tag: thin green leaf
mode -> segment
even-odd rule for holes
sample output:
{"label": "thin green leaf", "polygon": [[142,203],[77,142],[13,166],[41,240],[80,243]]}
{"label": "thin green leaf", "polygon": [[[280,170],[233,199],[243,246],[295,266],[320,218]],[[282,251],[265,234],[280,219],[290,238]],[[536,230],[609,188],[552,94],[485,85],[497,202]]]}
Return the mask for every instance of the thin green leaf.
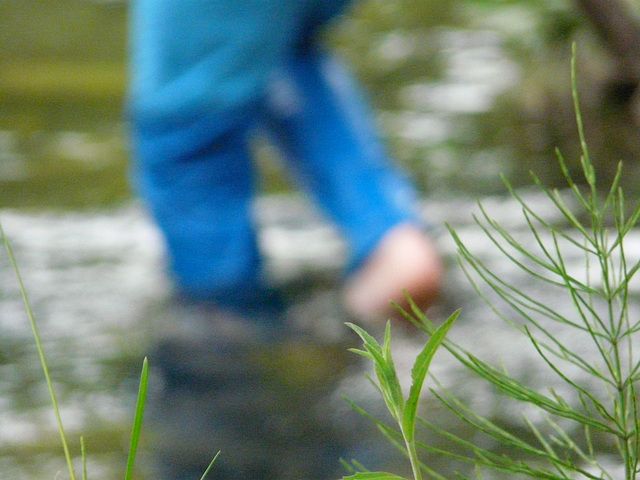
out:
{"label": "thin green leaf", "polygon": [[586,141],[583,124],[579,99],[577,83],[577,47],[574,42],[572,46],[571,71],[571,81],[575,115],[578,128],[578,133],[582,151],[581,161],[585,177],[592,190],[592,201],[596,202],[596,178],[595,171],[591,162],[589,152]]}
{"label": "thin green leaf", "polygon": [[348,351],[357,354],[366,358],[372,361],[376,360],[375,359],[373,355],[367,351],[362,350],[354,348],[349,348]]}
{"label": "thin green leaf", "polygon": [[[462,437],[456,435],[429,422],[424,421],[425,426],[437,435],[440,435],[447,440],[460,447],[469,451],[474,456],[467,456],[454,453],[449,450],[441,450],[422,444],[418,445],[421,450],[430,451],[436,454],[449,458],[453,460],[457,460],[513,474],[524,474],[536,479],[559,480],[568,480],[568,476],[559,476],[542,467],[515,460],[504,454],[497,454],[489,450],[482,448],[470,441]],[[597,477],[589,476],[594,479]]]}
{"label": "thin green leaf", "polygon": [[385,334],[385,340],[382,348],[378,343],[370,334],[360,327],[350,323],[346,324],[360,336],[369,355],[364,354],[361,350],[354,352],[367,357],[372,360],[382,395],[390,412],[397,421],[401,421],[404,404],[404,399],[402,394],[401,387],[394,368],[390,350],[390,325],[388,322]]}
{"label": "thin green leaf", "polygon": [[559,458],[552,446],[547,441],[539,430],[534,424],[527,416],[523,414],[522,417],[525,422],[544,449],[551,458],[557,459]]}
{"label": "thin green leaf", "polygon": [[[539,188],[541,189],[570,224],[586,238],[591,240],[591,235],[577,218],[561,196],[558,191],[551,191],[547,189],[538,178],[534,176],[534,181]],[[587,203],[581,195],[578,188],[574,185],[572,188],[574,194],[585,208],[589,208]]]}
{"label": "thin green leaf", "polygon": [[[590,204],[586,198],[583,195],[579,187],[575,183],[572,178],[563,156],[560,150],[557,147],[555,150],[558,161],[563,175],[574,195],[587,211],[590,209]],[[549,193],[549,189],[548,189],[542,185],[540,180],[536,176],[532,174],[535,182],[539,187]],[[571,215],[572,215],[570,210],[568,209],[565,211]],[[581,229],[582,225],[579,224]]]}
{"label": "thin green leaf", "polygon": [[[542,347],[535,337],[526,329],[530,340],[535,349],[548,366],[566,383],[578,392],[581,399],[585,401],[588,399],[591,403],[591,405],[595,407],[599,414],[603,416],[605,420],[610,422],[615,421],[614,417],[607,411],[605,407],[591,392],[577,384],[561,371],[546,355],[542,349]],[[608,383],[610,383],[609,379],[598,376],[596,377]]]}
{"label": "thin green leaf", "polygon": [[143,361],[143,365],[141,374],[135,413],[131,437],[131,441],[124,480],[131,480],[133,474],[133,470],[142,426],[147,394],[148,386],[149,370],[148,359],[145,357]]}
{"label": "thin green leaf", "polygon": [[372,336],[365,330],[361,327],[355,324],[347,322],[346,325],[354,331],[362,340],[365,346],[371,346],[381,349],[376,339]]}
{"label": "thin green leaf", "polygon": [[487,380],[497,388],[508,396],[517,400],[528,402],[552,414],[576,421],[582,424],[586,424],[603,432],[617,434],[617,430],[613,428],[608,424],[583,414],[544,395],[537,392],[526,385],[504,374],[500,371],[483,362],[476,357],[471,357],[470,360],[473,367],[474,371]]}
{"label": "thin green leaf", "polygon": [[615,208],[619,194],[622,192],[619,186],[622,175],[622,162],[618,162],[616,169],[616,172],[613,179],[607,195],[602,206],[602,210],[606,212],[610,208],[613,206]]}
{"label": "thin green leaf", "polygon": [[205,479],[213,467],[215,463],[221,452],[219,451],[218,451],[212,460],[203,474],[200,480],[205,480]]}
{"label": "thin green leaf", "polygon": [[[563,215],[570,225],[574,227],[580,234],[579,237],[587,240],[590,245],[592,243],[591,234],[584,228],[573,214],[572,210],[566,203],[562,197],[560,192],[556,190],[550,191],[544,187],[540,180],[535,177],[537,181],[537,185],[552,203]],[[533,210],[518,194],[511,186],[509,193],[516,199],[523,209],[524,213],[539,222],[541,226],[550,231],[556,231],[558,235],[579,249],[594,254],[598,253],[595,250],[584,245],[578,241],[571,235],[561,230],[557,230],[554,226]]]}
{"label": "thin green leaf", "polygon": [[[526,312],[538,313],[542,316],[577,329],[587,331],[586,327],[563,316],[547,302],[537,300],[527,294],[507,279],[503,278],[492,271],[482,262],[477,259],[461,244],[460,249],[461,255],[474,272],[509,305],[513,308],[526,320],[539,327],[538,319]],[[464,273],[478,294],[493,311],[507,323],[517,328],[516,324],[505,316],[485,294],[473,278],[465,264],[461,263]]]}
{"label": "thin green leaf", "polygon": [[[447,457],[479,463],[490,468],[515,473],[524,473],[534,478],[559,479],[567,479],[571,478],[564,473],[565,468],[582,474],[587,478],[595,479],[599,478],[572,464],[568,461],[546,451],[535,447],[524,440],[505,430],[486,418],[482,417],[465,406],[449,392],[445,391],[446,398],[437,392],[433,392],[448,409],[464,422],[470,425],[475,429],[502,443],[508,448],[530,455],[538,459],[530,465],[524,462],[513,459],[506,455],[483,449],[469,440],[458,436],[425,420],[420,419],[425,426],[435,433],[442,436],[474,454],[477,458],[455,455],[443,452]],[[540,460],[548,461],[558,471],[559,475],[541,467]],[[430,447],[419,444],[420,448],[430,450]]]}
{"label": "thin green leaf", "polygon": [[351,474],[355,474],[359,472],[369,472],[370,470],[363,466],[360,462],[355,459],[351,459],[351,463],[348,462],[341,458],[340,461],[341,465]]}
{"label": "thin green leaf", "polygon": [[397,409],[399,416],[395,418],[400,419],[405,406],[405,402],[403,394],[392,357],[391,346],[391,323],[387,322],[385,330],[383,349],[383,354],[386,361],[385,367],[383,373],[386,379],[390,394]]}
{"label": "thin green leaf", "polygon": [[558,433],[559,437],[558,444],[572,451],[578,455],[586,464],[593,465],[594,463],[592,458],[582,450],[570,436],[566,432],[559,424],[547,416],[545,416],[545,421]]}
{"label": "thin green leaf", "polygon": [[83,437],[81,435],[80,440],[81,449],[82,471],[82,479],[84,480],[88,480],[87,467],[87,455],[85,442]]}
{"label": "thin green leaf", "polygon": [[343,477],[343,480],[406,480],[405,478],[390,473],[382,472],[359,472],[354,475]]}
{"label": "thin green leaf", "polygon": [[429,369],[430,364],[436,352],[450,329],[460,315],[460,309],[451,315],[436,331],[431,337],[423,349],[418,355],[411,372],[412,378],[412,384],[408,398],[406,402],[402,422],[402,428],[406,440],[410,442],[414,441],[416,415],[423,384]]}
{"label": "thin green leaf", "polygon": [[0,234],[11,263],[16,278],[18,283],[34,338],[49,393],[57,424],[67,466],[71,480],[76,480],[75,470],[74,470],[68,442],[62,420],[56,394],[53,385],[38,329],[23,281],[14,255],[10,244],[6,236],[2,226],[0,223]]}

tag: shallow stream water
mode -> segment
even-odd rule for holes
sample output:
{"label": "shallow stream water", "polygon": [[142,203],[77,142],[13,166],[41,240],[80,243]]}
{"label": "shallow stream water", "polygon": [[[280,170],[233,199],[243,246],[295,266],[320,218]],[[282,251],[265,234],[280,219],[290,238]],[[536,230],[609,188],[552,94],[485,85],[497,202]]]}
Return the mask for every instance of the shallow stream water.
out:
{"label": "shallow stream water", "polygon": [[[121,478],[142,358],[153,350],[159,331],[179,318],[197,324],[199,313],[175,308],[163,266],[161,241],[153,225],[129,191],[126,173],[128,158],[122,108],[126,71],[126,1],[0,2],[0,197],[0,219],[15,253],[50,364],[66,427],[77,453],[80,434],[87,440],[90,478]],[[632,125],[594,117],[598,77],[607,61],[568,1],[524,2],[453,1],[412,2],[374,0],[365,2],[331,35],[330,41],[368,87],[383,131],[394,157],[407,168],[425,194],[425,214],[436,227],[435,235],[448,263],[448,283],[443,303],[430,313],[439,322],[460,307],[464,312],[450,336],[487,361],[507,363],[510,372],[537,388],[562,387],[543,365],[525,337],[508,327],[476,296],[456,262],[454,244],[443,225],[450,222],[474,251],[503,277],[539,296],[562,312],[571,305],[565,295],[538,286],[501,256],[472,221],[477,196],[514,235],[527,230],[516,203],[506,199],[499,173],[505,173],[544,214],[553,214],[542,197],[527,190],[529,167],[540,173],[548,184],[560,184],[553,148],[560,147],[574,167],[577,157],[568,74],[570,38],[581,39],[587,116],[602,167],[636,152]],[[341,396],[345,394],[379,414],[383,404],[365,379],[366,368],[345,351],[359,342],[342,324],[349,319],[340,308],[338,289],[344,247],[333,229],[292,192],[268,146],[257,151],[266,191],[258,203],[262,245],[273,279],[288,292],[290,303],[285,318],[296,331],[304,332],[304,345],[285,344],[270,361],[296,386],[318,385],[323,417],[302,436],[324,435],[323,426],[335,423],[350,428],[361,449],[353,454],[365,462],[392,449],[359,423]],[[0,478],[39,480],[66,477],[56,426],[16,278],[7,255],[1,253],[0,266]],[[481,411],[515,430],[521,428],[519,409],[499,399],[488,385],[474,379],[442,351],[432,367],[437,379]],[[407,378],[412,360],[425,339],[399,327],[395,358]],[[594,353],[570,331],[558,330],[557,336],[575,344],[589,359]],[[426,395],[424,414],[446,419],[441,408]],[[634,231],[626,253],[636,261],[640,256],[640,240]],[[637,169],[632,160],[625,182],[637,186]],[[281,410],[276,410],[274,426],[282,426]],[[304,404],[289,412],[304,417]],[[576,271],[583,269],[583,259],[574,257]],[[612,446],[603,442],[602,451],[609,456]],[[390,464],[404,463],[391,455]],[[141,473],[149,468],[142,457]]]}
{"label": "shallow stream water", "polygon": [[[122,473],[140,366],[167,322],[197,324],[199,312],[172,307],[169,284],[162,268],[161,243],[151,222],[136,203],[123,207],[92,213],[28,213],[4,209],[0,214],[26,286],[48,358],[68,434],[77,442],[79,434],[85,436],[89,453],[89,466],[94,478],[117,478]],[[351,319],[341,311],[337,287],[343,245],[333,230],[299,198],[275,196],[261,199],[262,244],[274,278],[293,294],[285,317],[293,328],[305,332],[305,348],[284,349],[269,361],[303,391],[326,380],[328,390],[314,391],[325,399],[322,424],[338,420],[358,426],[357,416],[341,398],[344,394],[375,413],[382,414],[382,401],[365,379],[366,367],[347,359],[346,348],[361,345],[342,323]],[[56,427],[20,293],[6,254],[2,254],[0,316],[2,363],[0,442],[0,471],[9,478],[49,479],[64,468]],[[492,365],[502,362],[514,376],[543,391],[551,388],[573,400],[563,383],[547,369],[524,334],[506,325],[474,292],[455,261],[455,244],[443,227],[435,234],[449,265],[447,286],[443,302],[430,314],[437,323],[458,308],[464,310],[450,337]],[[541,285],[504,259],[470,218],[478,209],[474,202],[465,200],[430,201],[425,206],[436,226],[450,222],[471,251],[498,274],[571,318],[571,305],[565,292]],[[437,355],[431,370],[440,382],[482,413],[516,429],[521,427],[520,406],[503,401],[489,385],[475,378],[443,351]],[[489,214],[532,249],[535,245],[515,201],[493,196],[483,202]],[[406,388],[412,362],[425,338],[395,324],[395,358]],[[572,346],[585,358],[598,359],[595,349],[572,329],[553,327],[554,336]],[[631,233],[627,246],[628,261],[640,260],[640,233]],[[554,218],[542,195],[523,192],[532,207]],[[441,418],[443,409],[426,393],[423,416]],[[390,452],[394,451],[365,428],[359,441]],[[584,258],[569,252],[565,261],[577,274],[584,269]],[[581,371],[569,371],[580,384],[594,385]],[[535,410],[526,411],[535,420],[540,420]],[[633,286],[632,297],[637,298],[639,290]]]}

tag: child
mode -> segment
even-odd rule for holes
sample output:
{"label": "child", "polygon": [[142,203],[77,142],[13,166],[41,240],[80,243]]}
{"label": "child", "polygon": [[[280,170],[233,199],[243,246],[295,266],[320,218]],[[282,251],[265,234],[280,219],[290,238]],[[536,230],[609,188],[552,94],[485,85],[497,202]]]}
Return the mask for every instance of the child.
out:
{"label": "child", "polygon": [[403,304],[403,289],[424,307],[435,299],[444,273],[438,253],[426,234],[416,209],[413,186],[390,163],[378,139],[370,115],[358,89],[340,65],[317,44],[317,31],[344,10],[347,0],[137,0],[132,3],[132,39],[130,113],[133,140],[135,185],[165,236],[171,269],[178,291],[190,298],[206,300],[233,309],[258,301],[267,291],[257,244],[251,205],[254,195],[254,173],[248,146],[251,133],[258,127],[269,132],[299,180],[344,235],[351,250],[344,291],[345,306],[360,319],[392,315],[391,300]]}

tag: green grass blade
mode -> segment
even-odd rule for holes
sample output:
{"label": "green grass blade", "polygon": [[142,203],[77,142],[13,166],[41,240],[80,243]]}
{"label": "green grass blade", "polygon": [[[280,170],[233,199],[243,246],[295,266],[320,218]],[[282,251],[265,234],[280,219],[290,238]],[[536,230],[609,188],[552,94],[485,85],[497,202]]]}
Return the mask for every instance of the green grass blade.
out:
{"label": "green grass blade", "polygon": [[16,277],[26,310],[29,321],[34,337],[38,353],[43,371],[50,396],[59,432],[70,477],[70,480],[76,480],[76,477],[73,465],[66,435],[62,421],[59,407],[42,344],[31,306],[17,263],[10,244],[6,236],[2,226],[0,223],[0,234],[11,263],[14,273]]}
{"label": "green grass blade", "polygon": [[218,451],[212,460],[203,474],[200,480],[205,480],[205,479],[211,470],[215,463],[221,452],[219,451]]}
{"label": "green grass blade", "polygon": [[137,402],[131,437],[131,441],[130,446],[125,475],[125,480],[131,480],[140,436],[143,419],[147,393],[148,385],[149,370],[148,359],[145,357],[143,364],[140,380]]}
{"label": "green grass blade", "polygon": [[81,450],[82,466],[82,479],[84,480],[88,480],[87,467],[87,459],[86,446],[83,437],[80,437]]}
{"label": "green grass blade", "polygon": [[357,473],[343,478],[343,480],[406,480],[405,478],[390,473],[382,472],[359,472]]}

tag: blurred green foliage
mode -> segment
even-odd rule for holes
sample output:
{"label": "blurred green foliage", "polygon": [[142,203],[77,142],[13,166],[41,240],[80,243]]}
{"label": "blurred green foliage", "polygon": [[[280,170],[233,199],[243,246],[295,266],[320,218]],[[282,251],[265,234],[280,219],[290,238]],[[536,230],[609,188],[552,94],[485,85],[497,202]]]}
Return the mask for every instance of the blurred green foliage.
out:
{"label": "blurred green foliage", "polygon": [[[482,195],[503,191],[499,173],[504,173],[515,186],[527,185],[529,168],[553,185],[563,183],[556,173],[554,149],[559,146],[571,159],[579,150],[572,113],[568,64],[571,41],[578,41],[580,80],[586,93],[583,107],[587,132],[594,154],[594,163],[604,181],[618,160],[633,160],[639,152],[636,124],[622,111],[603,100],[611,59],[570,0],[544,0],[536,3],[523,0],[369,0],[357,2],[345,18],[328,31],[326,40],[348,63],[367,88],[392,155],[410,172],[424,192],[439,195]],[[76,207],[111,205],[131,198],[126,176],[128,157],[123,108],[126,87],[127,1],[61,0],[54,2],[44,0],[6,1],[0,1],[0,202],[1,206]],[[289,188],[271,148],[257,148],[267,191]],[[635,164],[627,165],[627,194],[633,194],[639,179]],[[455,106],[463,101],[488,104],[481,109]],[[496,91],[487,97],[487,88]]]}

